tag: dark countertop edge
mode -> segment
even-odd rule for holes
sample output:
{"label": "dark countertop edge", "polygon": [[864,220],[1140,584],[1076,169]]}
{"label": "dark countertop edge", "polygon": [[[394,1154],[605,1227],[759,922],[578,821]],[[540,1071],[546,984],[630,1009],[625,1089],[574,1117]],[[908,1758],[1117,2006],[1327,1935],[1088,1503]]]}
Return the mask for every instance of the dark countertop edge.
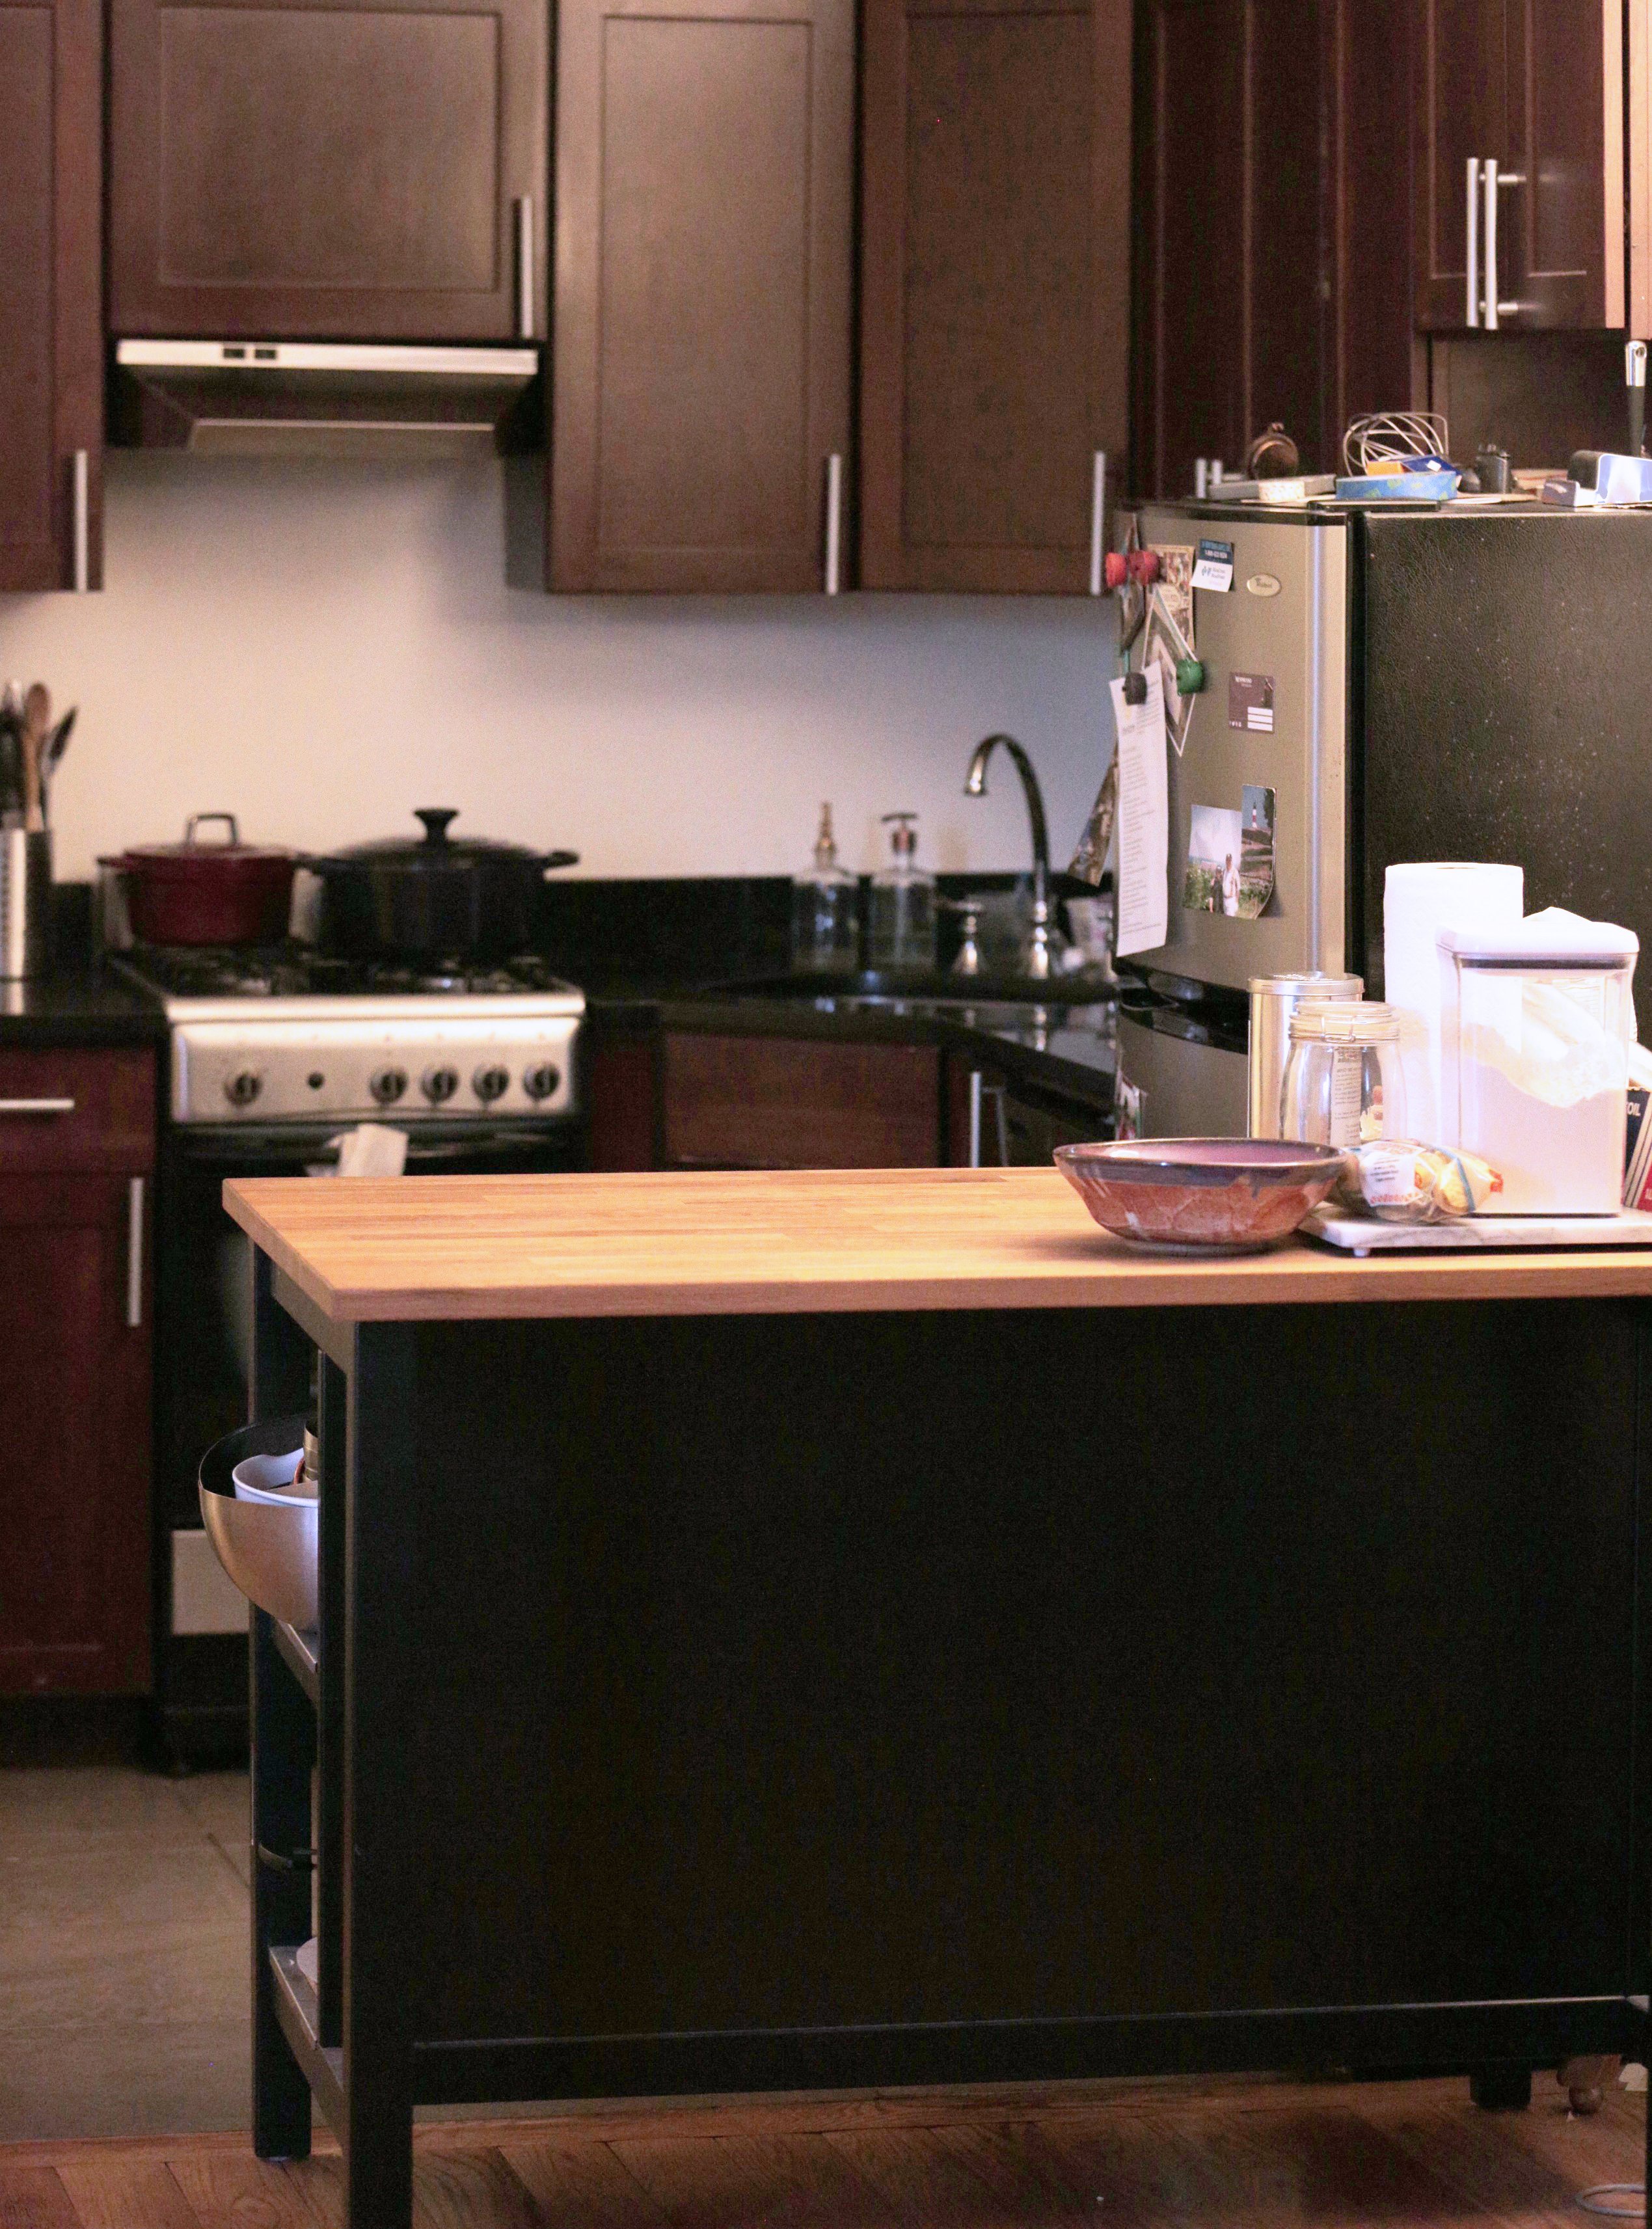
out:
{"label": "dark countertop edge", "polygon": [[161,1003],[113,973],[89,968],[86,971],[0,985],[0,1048],[86,1048],[164,1044],[167,1035],[167,1021]]}
{"label": "dark countertop edge", "polygon": [[700,993],[679,986],[665,991],[588,995],[588,1017],[595,1029],[613,1034],[646,1034],[658,1028],[713,1034],[777,1036],[845,1042],[930,1044],[955,1052],[1103,1112],[1112,1108],[1114,1094],[1112,1072],[1023,1044],[1015,1036],[988,1027],[938,1015],[897,1015],[863,1010],[846,1014],[820,1011],[806,999],[730,995],[725,990]]}

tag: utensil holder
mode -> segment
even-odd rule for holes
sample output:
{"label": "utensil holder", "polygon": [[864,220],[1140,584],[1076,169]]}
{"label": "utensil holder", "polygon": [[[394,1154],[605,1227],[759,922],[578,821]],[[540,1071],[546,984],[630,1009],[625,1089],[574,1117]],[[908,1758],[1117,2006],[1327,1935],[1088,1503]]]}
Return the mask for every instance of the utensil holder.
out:
{"label": "utensil holder", "polygon": [[51,964],[52,842],[50,831],[35,832],[10,828],[0,831],[0,980],[16,981],[48,973]]}

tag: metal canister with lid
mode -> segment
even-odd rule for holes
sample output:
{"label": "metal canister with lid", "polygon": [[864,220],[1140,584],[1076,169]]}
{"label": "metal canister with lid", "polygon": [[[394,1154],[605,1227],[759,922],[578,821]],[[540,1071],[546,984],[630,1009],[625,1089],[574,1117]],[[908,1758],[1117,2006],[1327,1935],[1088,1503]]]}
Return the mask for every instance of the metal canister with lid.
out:
{"label": "metal canister with lid", "polygon": [[1360,976],[1312,971],[1250,979],[1248,1085],[1248,1134],[1253,1138],[1277,1138],[1282,1134],[1281,1117],[1283,1075],[1289,1051],[1289,1026],[1292,1015],[1306,1001],[1361,999],[1366,987]]}

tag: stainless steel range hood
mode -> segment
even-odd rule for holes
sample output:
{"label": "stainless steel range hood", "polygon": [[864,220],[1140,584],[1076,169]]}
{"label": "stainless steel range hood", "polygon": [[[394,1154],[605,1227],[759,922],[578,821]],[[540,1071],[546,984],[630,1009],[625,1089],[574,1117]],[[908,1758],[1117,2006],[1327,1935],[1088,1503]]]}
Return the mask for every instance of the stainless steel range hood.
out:
{"label": "stainless steel range hood", "polygon": [[523,397],[540,373],[540,352],[534,347],[418,346],[222,340],[123,339],[117,344],[112,414],[113,439],[124,446],[246,455],[452,455],[532,444],[521,425]]}

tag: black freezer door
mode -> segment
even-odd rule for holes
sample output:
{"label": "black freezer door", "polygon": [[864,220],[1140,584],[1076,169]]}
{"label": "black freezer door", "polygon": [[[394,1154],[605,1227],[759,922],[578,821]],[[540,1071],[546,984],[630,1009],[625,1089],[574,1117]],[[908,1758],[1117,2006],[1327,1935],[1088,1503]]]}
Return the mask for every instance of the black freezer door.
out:
{"label": "black freezer door", "polygon": [[1347,961],[1378,997],[1383,989],[1382,895],[1386,865],[1408,860],[1505,860],[1524,867],[1527,912],[1557,904],[1629,928],[1652,950],[1652,513],[1566,511],[1532,509],[1358,519],[1353,544],[1354,714],[1351,780],[1355,797]]}

